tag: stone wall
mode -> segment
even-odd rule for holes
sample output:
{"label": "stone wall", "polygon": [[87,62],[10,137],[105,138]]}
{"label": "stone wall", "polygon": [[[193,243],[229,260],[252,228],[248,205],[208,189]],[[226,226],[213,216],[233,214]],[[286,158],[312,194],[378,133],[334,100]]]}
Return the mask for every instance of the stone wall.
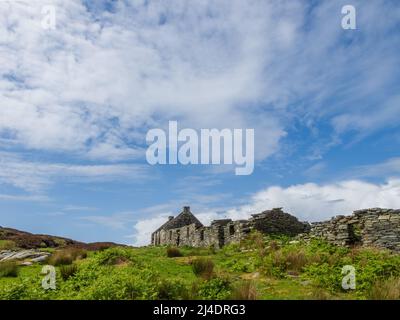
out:
{"label": "stone wall", "polygon": [[297,218],[289,214],[282,211],[282,208],[276,208],[274,209],[265,211],[261,213],[252,215],[252,217],[249,221],[253,228],[265,234],[278,234],[283,235],[294,236],[301,233],[305,233],[309,231],[310,227],[308,223],[299,222]]}
{"label": "stone wall", "polygon": [[355,211],[352,215],[348,216],[339,215],[325,222],[317,222],[310,224],[299,221],[288,213],[283,212],[281,208],[277,208],[253,215],[249,220],[242,220],[234,221],[227,219],[213,221],[210,226],[203,226],[194,219],[190,219],[195,222],[178,228],[164,229],[159,229],[152,234],[152,245],[161,245],[207,247],[212,246],[219,248],[227,244],[240,242],[253,230],[257,230],[265,234],[286,234],[292,236],[298,235],[298,238],[308,240],[314,238],[322,238],[336,245],[347,246],[358,246],[384,248],[400,252],[400,210],[375,208]]}
{"label": "stone wall", "polygon": [[238,243],[242,240],[250,233],[253,228],[253,227],[248,220],[240,220],[236,221],[232,221],[227,224],[224,228],[223,230],[224,240],[224,244],[237,243]]}
{"label": "stone wall", "polygon": [[254,215],[248,220],[241,220],[233,221],[230,219],[214,220],[210,226],[200,226],[198,222],[175,228],[159,229],[152,234],[152,245],[159,245],[183,246],[204,247],[214,246],[216,248],[220,248],[227,244],[233,243],[237,243],[244,239],[252,230],[258,230],[264,233],[273,234],[282,234],[295,235],[308,230],[309,226],[307,223],[300,222],[294,217],[289,214],[283,212],[280,207],[275,209],[266,211],[259,214]]}
{"label": "stone wall", "polygon": [[328,221],[322,222],[312,223],[310,233],[298,236],[302,239],[321,238],[337,245],[348,246],[357,245],[367,247],[373,247],[389,249],[396,251],[400,251],[400,210],[374,208],[355,211],[351,216],[337,216]]}

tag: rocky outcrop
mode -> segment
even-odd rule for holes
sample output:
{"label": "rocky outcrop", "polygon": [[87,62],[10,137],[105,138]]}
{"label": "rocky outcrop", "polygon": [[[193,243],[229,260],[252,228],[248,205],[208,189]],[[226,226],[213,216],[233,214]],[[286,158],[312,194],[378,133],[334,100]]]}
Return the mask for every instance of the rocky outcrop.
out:
{"label": "rocky outcrop", "polygon": [[0,262],[9,261],[23,261],[22,265],[29,265],[33,263],[43,262],[44,261],[51,255],[50,253],[36,250],[22,250],[18,251],[4,250],[5,251],[0,251]]}

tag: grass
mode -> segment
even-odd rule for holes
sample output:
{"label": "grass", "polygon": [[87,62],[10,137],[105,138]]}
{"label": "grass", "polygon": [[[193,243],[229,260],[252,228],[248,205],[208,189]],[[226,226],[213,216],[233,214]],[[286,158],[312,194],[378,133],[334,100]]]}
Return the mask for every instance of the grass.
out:
{"label": "grass", "polygon": [[17,277],[18,275],[18,271],[19,269],[17,264],[13,261],[7,261],[3,262],[0,262],[0,278],[5,277]]}
{"label": "grass", "polygon": [[0,250],[10,250],[16,248],[16,245],[14,241],[8,240],[0,240]]}
{"label": "grass", "polygon": [[214,263],[211,259],[202,257],[196,259],[191,262],[193,271],[196,276],[199,276],[206,279],[210,279],[212,277],[214,269]]}
{"label": "grass", "polygon": [[60,266],[60,269],[59,269],[61,276],[64,281],[67,281],[68,279],[76,274],[78,270],[78,268],[76,264],[72,264],[70,265],[64,265]]}
{"label": "grass", "polygon": [[231,298],[234,300],[257,300],[259,296],[259,294],[256,286],[254,281],[252,281],[246,280],[248,281],[239,282],[234,288]]}
{"label": "grass", "polygon": [[[239,299],[243,300],[266,299],[399,299],[400,283],[400,256],[383,251],[368,249],[350,249],[335,247],[321,241],[314,241],[309,244],[301,243],[291,243],[286,239],[261,237],[254,234],[252,239],[241,244],[230,245],[216,251],[211,248],[198,248],[180,247],[178,256],[171,258],[167,247],[146,247],[140,248],[118,247],[87,253],[76,249],[55,250],[51,260],[56,265],[57,277],[57,290],[44,291],[41,287],[42,275],[40,265],[20,267],[16,277],[4,276],[0,278],[0,299],[167,299]],[[357,290],[344,291],[341,287],[341,269],[343,265],[353,265],[356,269]]]}
{"label": "grass", "polygon": [[182,257],[182,253],[181,252],[178,248],[172,247],[168,247],[167,250],[167,256],[171,258],[172,257]]}
{"label": "grass", "polygon": [[399,300],[400,298],[400,278],[390,278],[390,279],[378,281],[373,285],[369,293],[369,294],[368,298],[372,300]]}
{"label": "grass", "polygon": [[55,266],[68,265],[72,264],[75,260],[79,259],[83,259],[87,257],[87,254],[85,250],[76,248],[67,248],[69,249],[64,249],[55,251],[49,258],[48,261],[49,264]]}

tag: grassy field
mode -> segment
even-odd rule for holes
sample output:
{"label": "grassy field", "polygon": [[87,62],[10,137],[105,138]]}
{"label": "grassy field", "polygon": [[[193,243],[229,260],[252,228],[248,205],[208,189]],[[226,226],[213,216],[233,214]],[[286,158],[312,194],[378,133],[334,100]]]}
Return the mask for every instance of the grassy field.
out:
{"label": "grassy field", "polygon": [[[41,273],[42,265],[18,267],[17,274],[4,272],[6,266],[0,264],[0,299],[216,299],[400,299],[400,256],[373,249],[350,249],[332,246],[322,241],[314,241],[308,244],[290,241],[286,238],[268,238],[256,233],[239,245],[229,245],[220,250],[192,248],[145,247],[141,248],[117,247],[99,251],[85,252],[81,249],[63,249],[55,251],[52,258],[47,262],[54,265],[57,271],[57,290],[44,290],[41,285],[43,277]],[[353,265],[356,271],[356,290],[342,290],[342,269],[343,265]]]}

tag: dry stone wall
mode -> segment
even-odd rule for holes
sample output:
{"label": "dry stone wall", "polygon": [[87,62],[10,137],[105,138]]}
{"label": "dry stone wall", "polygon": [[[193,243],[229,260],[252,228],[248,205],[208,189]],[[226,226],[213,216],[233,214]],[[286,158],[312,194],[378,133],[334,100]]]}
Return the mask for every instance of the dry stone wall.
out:
{"label": "dry stone wall", "polygon": [[320,238],[324,239],[336,245],[349,246],[357,245],[367,247],[374,247],[387,249],[396,251],[400,251],[400,210],[375,208],[354,211],[351,216],[337,216],[328,221],[322,222],[312,223],[311,228],[309,233],[300,235],[299,238],[303,239]]}

